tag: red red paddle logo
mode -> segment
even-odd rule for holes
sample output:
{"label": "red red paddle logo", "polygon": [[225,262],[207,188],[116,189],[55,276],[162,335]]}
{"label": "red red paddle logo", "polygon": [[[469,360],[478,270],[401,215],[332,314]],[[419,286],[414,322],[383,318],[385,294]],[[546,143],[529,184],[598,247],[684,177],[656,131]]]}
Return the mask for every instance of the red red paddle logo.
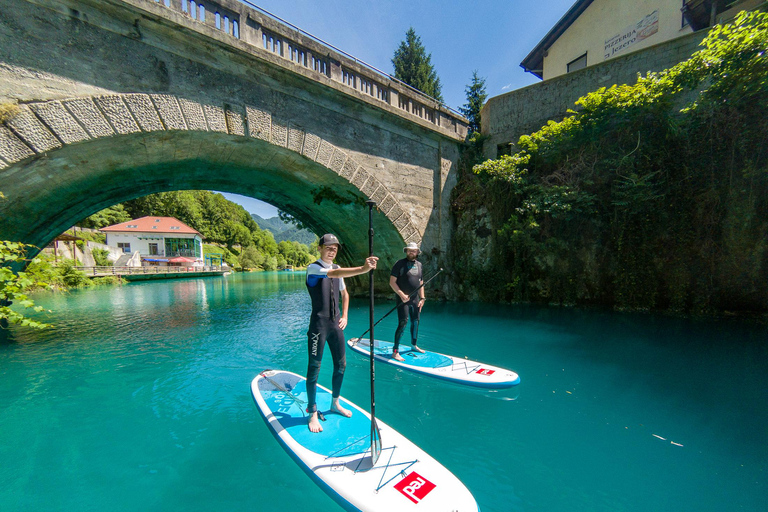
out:
{"label": "red red paddle logo", "polygon": [[413,472],[408,475],[396,485],[394,487],[405,496],[413,502],[417,504],[433,489],[435,488],[435,484],[430,482],[415,472]]}
{"label": "red red paddle logo", "polygon": [[483,375],[489,376],[496,372],[495,371],[495,370],[494,370],[482,368],[478,369],[476,373]]}

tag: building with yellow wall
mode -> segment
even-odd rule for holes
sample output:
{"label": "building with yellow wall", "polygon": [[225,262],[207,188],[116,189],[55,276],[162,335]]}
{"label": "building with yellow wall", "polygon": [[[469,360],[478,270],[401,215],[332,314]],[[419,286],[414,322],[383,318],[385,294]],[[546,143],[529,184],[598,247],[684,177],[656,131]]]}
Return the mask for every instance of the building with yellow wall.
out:
{"label": "building with yellow wall", "polygon": [[690,33],[733,18],[740,10],[753,9],[765,4],[765,0],[578,0],[520,64],[524,69],[545,80],[549,79],[684,36]]}

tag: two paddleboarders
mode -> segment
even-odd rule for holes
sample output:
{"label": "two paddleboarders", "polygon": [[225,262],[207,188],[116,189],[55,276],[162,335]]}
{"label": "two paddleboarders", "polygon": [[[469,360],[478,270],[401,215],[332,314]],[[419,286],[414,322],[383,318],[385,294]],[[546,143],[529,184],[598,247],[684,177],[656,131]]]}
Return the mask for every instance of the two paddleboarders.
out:
{"label": "two paddleboarders", "polygon": [[[350,418],[352,412],[340,405],[339,400],[344,373],[346,366],[344,330],[346,326],[349,303],[349,295],[344,282],[344,278],[367,273],[376,268],[378,258],[370,255],[360,267],[343,268],[333,263],[341,245],[337,237],[332,234],[325,234],[319,240],[318,249],[321,258],[307,267],[306,284],[312,304],[308,333],[308,366],[306,379],[308,424],[310,431],[316,433],[323,430],[319,420],[316,401],[316,388],[324,350],[326,343],[331,351],[334,368],[332,376],[332,396],[331,411]],[[341,296],[341,309],[339,305],[339,296]]]}

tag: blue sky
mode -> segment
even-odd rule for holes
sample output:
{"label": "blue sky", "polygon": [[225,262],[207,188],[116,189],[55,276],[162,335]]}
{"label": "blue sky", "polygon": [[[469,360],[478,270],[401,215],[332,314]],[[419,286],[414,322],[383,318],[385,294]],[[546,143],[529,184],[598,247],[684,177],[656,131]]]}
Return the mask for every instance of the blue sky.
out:
{"label": "blue sky", "polygon": [[[409,27],[413,27],[429,53],[442,85],[442,93],[447,105],[455,109],[466,103],[465,88],[469,83],[474,69],[486,80],[486,92],[491,97],[538,82],[536,77],[523,71],[519,64],[524,58],[573,4],[576,0],[546,0],[538,2],[515,0],[478,0],[471,2],[452,0],[382,0],[378,1],[340,0],[248,0],[256,5],[355,57],[385,72],[393,74],[391,59]],[[266,218],[276,215],[276,210],[263,207],[263,203],[229,199],[243,205],[249,211]]]}

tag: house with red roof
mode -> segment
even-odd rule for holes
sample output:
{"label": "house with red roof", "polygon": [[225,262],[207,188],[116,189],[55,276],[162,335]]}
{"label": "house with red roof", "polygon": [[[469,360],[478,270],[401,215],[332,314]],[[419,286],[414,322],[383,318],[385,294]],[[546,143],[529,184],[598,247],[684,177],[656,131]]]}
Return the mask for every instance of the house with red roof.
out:
{"label": "house with red roof", "polygon": [[185,266],[194,264],[202,266],[203,258],[202,241],[204,237],[199,232],[173,217],[148,216],[140,218],[99,229],[106,234],[106,245],[119,249],[124,253],[135,255],[138,251],[142,265],[151,266],[158,265],[162,266],[175,265]]}

